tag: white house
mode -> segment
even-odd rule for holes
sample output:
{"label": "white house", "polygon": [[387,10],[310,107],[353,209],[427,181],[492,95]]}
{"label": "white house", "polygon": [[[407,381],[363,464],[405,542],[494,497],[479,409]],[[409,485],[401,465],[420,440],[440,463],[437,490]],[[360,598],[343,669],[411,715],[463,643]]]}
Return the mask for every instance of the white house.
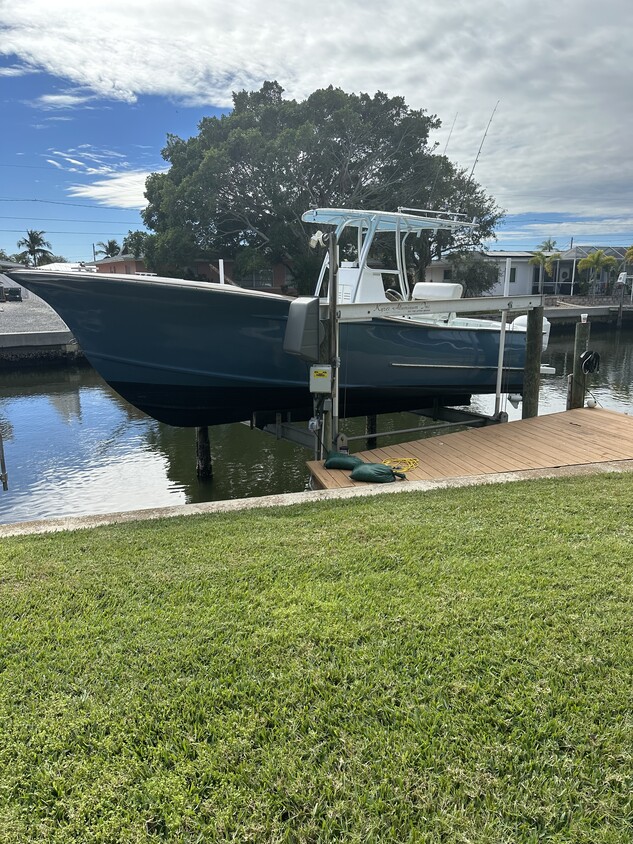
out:
{"label": "white house", "polygon": [[[485,259],[498,264],[499,280],[495,287],[488,291],[487,295],[503,295],[504,282],[507,260],[510,259],[510,295],[532,295],[534,282],[538,285],[538,278],[539,268],[528,263],[535,253],[526,251],[500,251],[483,251],[479,253]],[[436,261],[426,268],[425,280],[435,282],[451,280],[451,266],[446,260]]]}

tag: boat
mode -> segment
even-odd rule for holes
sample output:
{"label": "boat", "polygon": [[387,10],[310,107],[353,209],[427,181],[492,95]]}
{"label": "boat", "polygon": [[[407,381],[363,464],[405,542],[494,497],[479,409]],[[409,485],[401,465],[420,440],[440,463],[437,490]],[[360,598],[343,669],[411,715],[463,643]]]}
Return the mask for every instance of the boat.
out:
{"label": "boat", "polygon": [[[309,388],[309,362],[283,348],[292,297],[224,284],[162,277],[37,269],[12,269],[6,274],[49,304],[67,324],[89,362],[119,395],[156,420],[175,426],[204,426],[284,415],[285,420],[306,420],[313,415],[313,400]],[[313,209],[303,214],[303,220],[336,232],[342,259],[337,273],[339,305],[380,303],[385,313],[340,323],[339,415],[346,416],[469,404],[472,394],[495,393],[501,331],[499,321],[461,316],[449,309],[441,313],[426,312],[425,302],[439,298],[459,300],[462,286],[421,282],[410,284],[404,260],[407,238],[439,230],[458,231],[465,223],[448,215],[409,211],[389,212],[346,209]],[[511,394],[522,391],[526,331],[517,321],[505,338],[503,389]],[[394,266],[378,266],[372,259],[372,247],[382,235],[395,238]],[[314,295],[322,300],[329,275],[327,254]],[[418,306],[420,313],[398,313],[398,302]]]}

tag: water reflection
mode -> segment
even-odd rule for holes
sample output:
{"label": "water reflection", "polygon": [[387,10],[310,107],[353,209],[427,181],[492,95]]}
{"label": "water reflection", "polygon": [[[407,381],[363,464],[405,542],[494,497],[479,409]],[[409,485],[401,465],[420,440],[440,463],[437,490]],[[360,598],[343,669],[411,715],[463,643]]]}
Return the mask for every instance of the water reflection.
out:
{"label": "water reflection", "polygon": [[[633,330],[629,329],[617,331],[607,326],[593,325],[588,348],[600,354],[600,371],[589,376],[587,382],[589,393],[595,397],[600,406],[625,413],[633,411],[632,401],[633,393]],[[573,372],[574,331],[572,327],[551,337],[547,350],[543,356],[543,363],[555,368],[556,375],[542,377],[539,401],[539,415],[566,410],[568,376]],[[521,418],[521,408],[515,409],[508,403],[503,406],[511,420]],[[494,405],[489,396],[478,400],[477,404],[485,412],[490,412]]]}
{"label": "water reflection", "polygon": [[[69,515],[92,514],[303,490],[307,477],[305,462],[310,455],[301,448],[240,425],[217,426],[210,429],[214,479],[200,484],[195,473],[195,440],[193,430],[172,428],[150,419],[116,396],[90,367],[77,367],[69,369],[0,375],[0,429],[4,440],[10,491],[0,494],[0,523]],[[630,413],[633,381],[633,331],[616,332],[593,327],[590,347],[601,355],[600,372],[591,376],[590,390],[602,406]],[[552,337],[543,361],[556,368],[556,375],[543,378],[540,399],[540,414],[565,410],[568,373],[572,370],[573,332]],[[410,427],[418,424],[417,418],[405,413],[379,417],[378,431]],[[474,407],[489,414],[494,410],[494,397],[475,397]],[[346,422],[344,431],[352,436],[364,432],[364,419]],[[521,418],[521,408],[503,405],[511,419]],[[354,441],[356,450],[364,447],[364,441]]]}
{"label": "water reflection", "polygon": [[193,430],[168,427],[150,419],[115,395],[91,368],[60,370],[0,375],[0,421],[9,476],[9,491],[0,496],[0,522],[4,523],[68,515],[92,514],[302,490],[307,477],[304,450],[236,424],[211,428],[211,447],[216,477],[210,482],[200,484],[195,475],[195,440]]}

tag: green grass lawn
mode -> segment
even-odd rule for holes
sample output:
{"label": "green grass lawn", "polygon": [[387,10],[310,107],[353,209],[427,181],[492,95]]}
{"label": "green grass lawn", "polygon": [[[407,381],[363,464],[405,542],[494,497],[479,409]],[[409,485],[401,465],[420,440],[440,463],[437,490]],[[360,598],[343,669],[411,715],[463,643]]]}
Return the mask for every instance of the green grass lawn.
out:
{"label": "green grass lawn", "polygon": [[629,844],[633,839],[633,475],[608,475],[309,504],[287,508],[129,524],[61,534],[2,540],[0,548],[0,842],[462,842],[466,844],[545,841]]}

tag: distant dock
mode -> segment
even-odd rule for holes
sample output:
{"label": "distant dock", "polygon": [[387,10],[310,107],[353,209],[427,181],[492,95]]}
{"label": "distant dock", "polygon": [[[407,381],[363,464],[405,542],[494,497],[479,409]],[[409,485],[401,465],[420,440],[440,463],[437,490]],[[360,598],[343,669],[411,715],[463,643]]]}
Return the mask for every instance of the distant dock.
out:
{"label": "distant dock", "polygon": [[66,325],[51,307],[33,294],[22,290],[22,299],[10,299],[0,302],[0,368],[19,365],[38,365],[50,363],[71,362],[82,360],[83,356],[74,337]]}
{"label": "distant dock", "polygon": [[[617,322],[620,309],[620,304],[609,297],[595,304],[589,302],[581,303],[574,301],[566,301],[562,299],[553,304],[546,304],[544,310],[544,316],[549,320],[553,327],[571,325],[580,321],[582,314],[587,314],[589,321],[596,324],[605,323],[609,324]],[[622,322],[629,325],[633,322],[633,306],[628,299],[623,302],[622,309]]]}
{"label": "distant dock", "polygon": [[[392,466],[410,464],[406,476],[408,481],[432,481],[490,475],[513,474],[530,470],[558,469],[563,467],[592,466],[612,462],[633,461],[633,417],[600,408],[582,408],[533,418],[425,438],[361,452],[354,454],[367,463],[389,462]],[[326,470],[323,461],[309,461],[308,466],[315,489],[338,489],[350,487],[367,487],[366,483],[351,481],[348,470]]]}

